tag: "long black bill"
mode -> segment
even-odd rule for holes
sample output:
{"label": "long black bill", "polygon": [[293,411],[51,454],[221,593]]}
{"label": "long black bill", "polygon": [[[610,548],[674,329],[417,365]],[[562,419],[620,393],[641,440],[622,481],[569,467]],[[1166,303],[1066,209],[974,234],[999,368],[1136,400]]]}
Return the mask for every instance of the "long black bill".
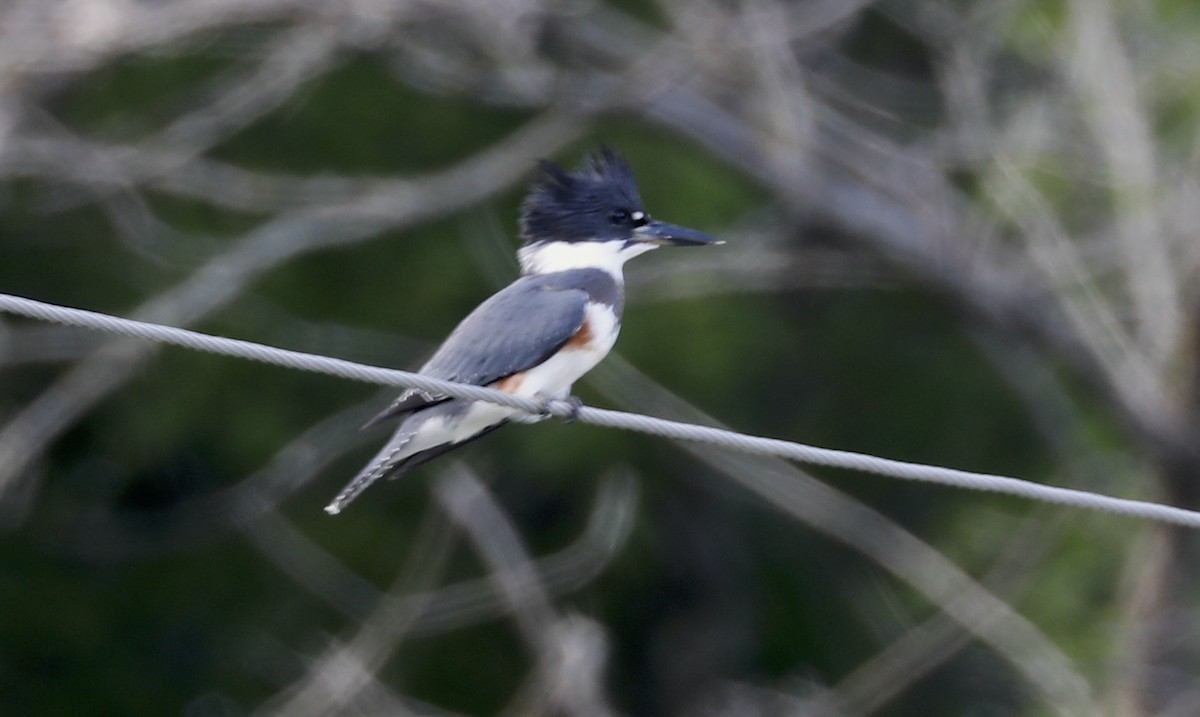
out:
{"label": "long black bill", "polygon": [[634,236],[640,241],[665,245],[686,246],[715,245],[724,244],[723,240],[693,229],[658,221],[651,221],[646,224],[635,229]]}

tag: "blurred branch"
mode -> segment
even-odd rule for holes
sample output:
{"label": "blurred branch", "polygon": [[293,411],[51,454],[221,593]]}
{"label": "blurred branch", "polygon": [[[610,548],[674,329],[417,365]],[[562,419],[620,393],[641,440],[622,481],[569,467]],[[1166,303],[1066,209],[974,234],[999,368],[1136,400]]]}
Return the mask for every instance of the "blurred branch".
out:
{"label": "blurred branch", "polygon": [[[971,643],[972,634],[947,613],[941,612],[908,629],[896,640],[844,677],[828,692],[822,695],[822,701],[831,706],[831,711],[842,717],[863,717],[877,712],[918,681],[945,663]],[[1035,577],[1034,570],[1042,558],[1056,543],[1063,524],[1062,518],[1049,515],[1043,510],[1035,510],[1008,533],[1009,538],[991,567],[979,583],[1004,601],[1015,601]]]}
{"label": "blurred branch", "polygon": [[[628,539],[636,510],[636,488],[631,476],[611,476],[601,484],[584,531],[572,544],[530,563],[539,583],[549,595],[569,594],[590,583],[604,570]],[[366,582],[300,533],[285,519],[273,513],[242,528],[248,538],[263,554],[308,591],[350,618],[364,619],[368,605],[380,597]],[[437,588],[435,595],[420,598],[426,605],[409,629],[413,638],[445,633],[494,619],[504,614],[505,606],[487,579],[463,581]]]}
{"label": "blurred branch", "polygon": [[[584,131],[585,122],[575,115],[551,113],[536,119],[506,139],[455,166],[427,177],[390,181],[386,187],[348,201],[303,210],[271,220],[198,269],[181,284],[144,303],[132,313],[144,321],[189,325],[224,307],[260,275],[306,253],[352,243],[438,217],[477,202],[518,180],[533,165],[532,159],[573,140]],[[109,344],[95,351],[24,408],[0,430],[0,496],[11,490],[42,450],[96,403],[135,374],[158,351],[141,343],[123,341]]]}
{"label": "blurred branch", "polygon": [[[56,532],[56,538],[74,555],[91,559],[125,559],[166,554],[224,540],[233,530],[253,531],[258,522],[277,520],[274,515],[286,499],[307,485],[323,471],[347,454],[374,440],[372,434],[356,430],[395,391],[387,390],[323,418],[300,433],[275,453],[267,464],[230,487],[199,497],[180,500],[168,508],[146,514],[113,511],[108,507],[93,510],[81,509],[74,512],[72,524]],[[147,530],[146,523],[155,527]]]}
{"label": "blurred branch", "polygon": [[602,687],[602,675],[607,652],[606,638],[599,625],[580,616],[562,617],[553,607],[512,524],[480,481],[460,465],[442,476],[435,485],[435,492],[443,506],[473,543],[477,552],[490,570],[489,575],[521,634],[537,658],[536,676],[518,702],[506,712],[511,715],[534,715],[561,712],[582,717],[602,717],[615,714],[606,703]]}
{"label": "blurred branch", "polygon": [[[693,139],[764,186],[797,217],[815,216],[833,223],[905,273],[953,299],[952,303],[1006,330],[1019,332],[1041,349],[1071,363],[1073,370],[1105,401],[1134,437],[1155,454],[1200,466],[1200,453],[1171,419],[1168,407],[1141,392],[1126,392],[1065,317],[1050,290],[1024,271],[1020,257],[976,247],[968,251],[955,240],[959,224],[970,215],[970,203],[948,184],[934,158],[919,145],[902,146],[864,128],[845,115],[806,96],[810,112],[824,118],[812,154],[787,166],[774,161],[784,144],[715,97],[706,95],[703,80],[692,76],[687,83],[657,84],[650,80],[626,89],[634,112]],[[636,56],[638,46],[660,46],[649,29],[629,30],[634,21],[610,11],[592,24],[572,27],[573,37],[612,62]]]}
{"label": "blurred branch", "polygon": [[1181,296],[1176,272],[1171,268],[1173,250],[1158,220],[1158,176],[1149,119],[1145,113],[1146,103],[1139,97],[1138,80],[1123,44],[1117,35],[1112,5],[1108,0],[1075,0],[1071,1],[1068,30],[1074,41],[1068,52],[1066,75],[1077,93],[1084,112],[1083,117],[1095,135],[1095,143],[1108,169],[1108,185],[1114,195],[1115,239],[1124,259],[1122,269],[1134,307],[1136,335],[1139,350],[1161,370],[1177,349],[1182,315]]}
{"label": "blurred branch", "polygon": [[[729,453],[700,443],[680,446],[790,517],[858,552],[912,588],[1007,661],[1012,668],[1040,691],[1048,707],[1063,715],[1097,715],[1090,686],[1072,663],[1040,630],[966,574],[942,554],[879,513],[780,459]],[[613,357],[589,375],[589,382],[614,402],[634,410],[649,411],[683,420],[711,423],[715,420],[653,383],[624,362]]]}
{"label": "blurred branch", "polygon": [[340,47],[338,27],[321,18],[284,31],[265,49],[262,59],[248,72],[238,72],[222,78],[215,88],[199,99],[199,106],[176,119],[148,142],[152,145],[163,145],[196,154],[206,151],[285,103],[293,100],[300,88],[333,66]]}
{"label": "blurred branch", "polygon": [[14,5],[5,12],[6,21],[0,39],[0,87],[17,85],[35,76],[85,72],[119,56],[182,42],[202,33],[223,27],[284,20],[308,10],[320,8],[323,3],[313,0],[184,0],[163,4],[138,3],[127,0],[66,0],[58,2],[43,2],[39,0],[14,0]]}
{"label": "blurred branch", "polygon": [[9,368],[25,364],[51,363],[74,360],[93,350],[104,340],[92,332],[69,327],[47,326],[14,326],[0,321],[0,367]]}
{"label": "blurred branch", "polygon": [[[354,639],[334,646],[311,666],[306,677],[255,713],[286,715],[340,713],[341,708],[369,701],[376,674],[396,651],[402,639],[437,634],[519,611],[527,638],[537,640],[539,650],[551,650],[537,680],[525,697],[532,700],[546,699],[569,708],[573,714],[607,715],[598,687],[606,641],[596,625],[580,617],[556,618],[544,625],[536,617],[555,614],[547,596],[579,589],[601,571],[628,535],[634,510],[633,484],[627,479],[613,479],[602,484],[586,530],[575,543],[554,554],[534,561],[523,556],[515,568],[496,568],[489,578],[466,581],[436,588],[432,584],[448,556],[452,541],[443,520],[427,521],[408,550],[411,563],[386,595],[377,595],[355,575],[297,533],[284,519],[272,516],[247,529],[248,538],[275,563],[307,589],[350,616],[362,619]],[[500,541],[497,550],[507,551],[511,545],[490,533],[483,537],[477,531],[495,529],[495,520],[508,521],[494,504],[479,518],[475,493],[441,498],[468,503],[455,503],[455,522],[470,520],[472,540]],[[361,612],[368,597],[376,604],[368,614]],[[538,602],[526,607],[526,587]]]}
{"label": "blurred branch", "polygon": [[258,214],[298,210],[316,205],[348,205],[357,197],[403,190],[407,185],[391,179],[371,179],[330,176],[298,177],[253,170],[194,155],[186,150],[155,147],[143,144],[109,145],[66,136],[60,132],[51,137],[32,133],[13,138],[0,148],[0,175],[12,177],[26,176],[98,187],[102,191],[140,186],[210,203],[221,208]]}
{"label": "blurred branch", "polygon": [[[998,336],[982,334],[973,337],[995,368],[1021,399],[1040,437],[1063,464],[1061,472],[1074,478],[1065,484],[1094,484],[1108,480],[1103,474],[1114,470],[1092,457],[1097,449],[1083,442],[1086,431],[1080,414],[1054,373],[1036,353],[1003,343]],[[901,636],[843,678],[836,685],[821,695],[821,701],[835,714],[845,717],[873,714],[970,644],[970,635],[943,612],[907,629]],[[1018,527],[1011,529],[981,583],[1010,603],[1023,593],[1048,552],[1062,544],[1063,519],[1038,508],[1022,519]]]}
{"label": "blurred branch", "polygon": [[313,663],[301,679],[257,709],[254,715],[283,717],[342,714],[354,705],[360,692],[375,682],[375,675],[390,658],[435,593],[431,590],[444,570],[455,541],[454,532],[439,511],[428,512],[408,550],[409,560],[384,598],[370,615],[360,623],[353,637],[343,644],[335,644]]}
{"label": "blurred branch", "polygon": [[[625,544],[633,527],[636,504],[635,486],[631,477],[612,477],[602,483],[584,534],[573,544],[557,552],[534,561],[538,582],[550,595],[569,594],[594,580]],[[437,607],[426,610],[419,624],[414,627],[414,634],[423,635],[450,631],[498,616],[502,605],[497,602],[495,592],[487,587],[484,580],[470,581],[444,587],[435,601]]]}
{"label": "blurred branch", "polygon": [[694,253],[665,262],[639,264],[627,268],[626,283],[631,296],[635,296],[639,304],[657,301],[673,301],[725,294],[754,294],[829,289],[896,289],[901,278],[867,252],[844,247],[807,245],[796,236],[796,229],[772,214],[760,216],[764,212],[756,212],[721,232],[721,236],[729,245],[738,247],[738,252],[710,253]]}

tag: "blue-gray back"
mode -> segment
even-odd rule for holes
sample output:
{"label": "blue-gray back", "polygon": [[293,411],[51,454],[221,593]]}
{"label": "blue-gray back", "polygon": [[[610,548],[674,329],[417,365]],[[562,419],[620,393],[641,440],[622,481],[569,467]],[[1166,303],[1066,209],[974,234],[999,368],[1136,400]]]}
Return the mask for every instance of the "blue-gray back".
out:
{"label": "blue-gray back", "polygon": [[[440,379],[480,385],[486,385],[537,366],[561,349],[583,325],[587,303],[596,302],[611,306],[619,318],[623,309],[623,291],[614,278],[603,270],[579,269],[549,274],[523,276],[482,303],[462,321],[421,369],[421,373]],[[445,401],[446,397],[410,389],[368,424]]]}

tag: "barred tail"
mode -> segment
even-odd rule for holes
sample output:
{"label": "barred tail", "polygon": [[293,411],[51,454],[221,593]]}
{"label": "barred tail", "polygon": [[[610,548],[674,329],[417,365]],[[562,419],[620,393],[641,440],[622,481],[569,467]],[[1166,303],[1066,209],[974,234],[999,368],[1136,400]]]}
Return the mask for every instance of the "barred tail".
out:
{"label": "barred tail", "polygon": [[490,433],[506,423],[501,422],[485,429],[461,442],[444,444],[406,455],[401,455],[414,434],[408,433],[395,438],[362,470],[352,479],[324,509],[329,515],[336,515],[373,483],[385,476],[394,479],[421,465],[450,451],[457,449]]}
{"label": "barred tail", "polygon": [[353,478],[346,485],[324,509],[327,514],[334,515],[340,513],[345,507],[374,482],[394,471],[402,468],[410,456],[401,454],[415,433],[406,432],[396,436]]}

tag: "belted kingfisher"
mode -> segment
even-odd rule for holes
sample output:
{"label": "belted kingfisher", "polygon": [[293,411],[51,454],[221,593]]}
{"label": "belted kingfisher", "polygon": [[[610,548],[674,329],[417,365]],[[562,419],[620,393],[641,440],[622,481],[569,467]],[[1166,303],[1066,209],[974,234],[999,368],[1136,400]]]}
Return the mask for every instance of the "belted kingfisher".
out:
{"label": "belted kingfisher", "polygon": [[[661,246],[707,245],[723,243],[705,233],[651,219],[643,206],[630,165],[612,149],[603,146],[579,171],[568,172],[546,161],[541,161],[542,176],[536,180],[523,204],[520,225],[524,244],[518,251],[522,276],[475,308],[456,328],[420,370],[422,374],[446,380],[487,386],[523,397],[567,398],[573,383],[600,362],[613,347],[619,331],[624,302],[623,262]],[[486,434],[522,415],[517,410],[489,403],[466,401],[410,388],[366,424],[366,428],[388,419],[404,417],[391,439],[324,510],[335,515],[374,481],[386,476],[395,477]]]}

